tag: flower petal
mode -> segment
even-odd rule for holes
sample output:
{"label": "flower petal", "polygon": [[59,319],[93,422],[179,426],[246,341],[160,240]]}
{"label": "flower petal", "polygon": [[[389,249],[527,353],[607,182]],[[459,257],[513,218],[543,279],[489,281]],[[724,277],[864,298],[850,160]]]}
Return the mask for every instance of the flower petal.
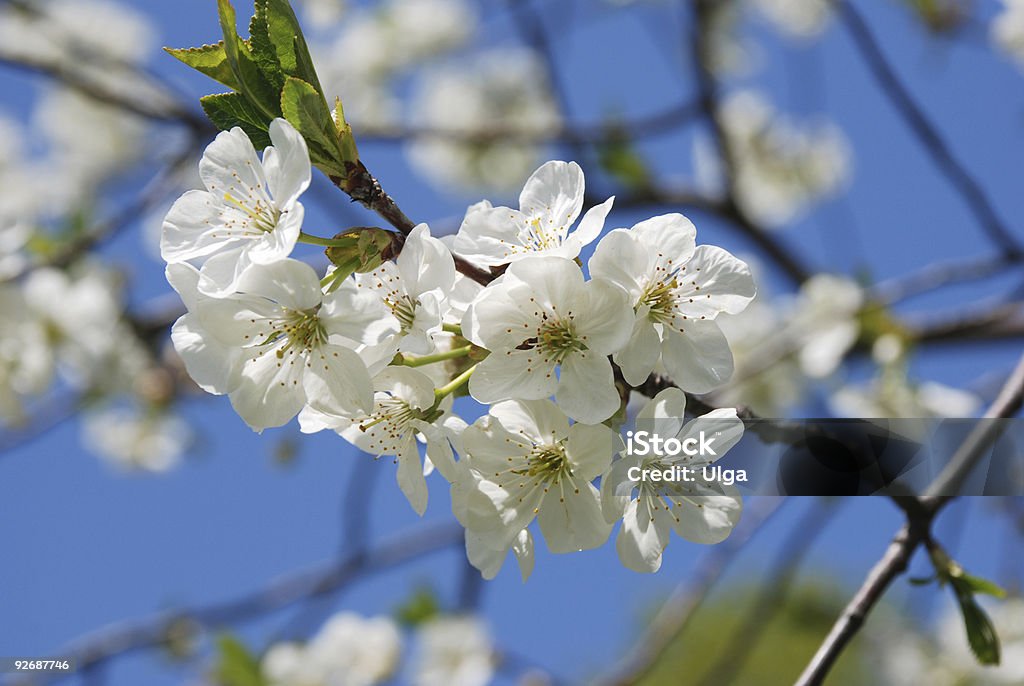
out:
{"label": "flower petal", "polygon": [[264,151],[264,166],[269,187],[274,200],[279,208],[286,208],[292,205],[310,185],[312,176],[310,159],[307,145],[302,135],[288,122],[281,118],[276,118],[270,123],[269,134],[274,147]]}
{"label": "flower petal", "polygon": [[588,351],[570,355],[562,362],[556,395],[556,401],[561,409],[570,417],[580,422],[595,424],[612,416],[620,408],[621,400],[614,384],[611,364],[605,356]]}
{"label": "flower petal", "polygon": [[600,547],[607,539],[612,527],[605,521],[601,511],[598,491],[590,482],[581,479],[561,478],[557,485],[552,485],[543,500],[538,513],[538,522],[549,549],[554,553],[564,553]]}
{"label": "flower petal", "polygon": [[536,170],[528,179],[519,197],[520,211],[530,220],[538,218],[546,224],[550,223],[553,228],[570,226],[576,219],[581,211],[584,198],[584,173],[576,162],[549,161]]}
{"label": "flower petal", "polygon": [[360,357],[351,349],[341,346],[326,344],[309,352],[306,372],[302,378],[309,405],[315,409],[330,414],[352,417],[369,415],[373,410],[373,385],[365,365]]}
{"label": "flower petal", "polygon": [[654,369],[661,355],[661,339],[657,332],[653,323],[645,317],[636,319],[631,337],[624,347],[613,357],[622,370],[623,376],[629,385],[636,386],[643,384]]}
{"label": "flower petal", "polygon": [[706,393],[724,384],[731,377],[733,370],[733,360],[731,351],[724,335],[715,323],[710,321],[702,322],[694,320],[689,322],[682,334],[666,326],[663,331],[662,360],[669,375],[680,388],[695,393]]}
{"label": "flower petal", "polygon": [[[469,382],[469,390],[471,395],[480,402],[488,404],[509,399],[537,400],[552,395],[560,385],[555,373],[554,365],[545,363],[541,356],[534,350],[511,350],[493,353],[479,363]],[[611,372],[609,367],[609,380]]]}

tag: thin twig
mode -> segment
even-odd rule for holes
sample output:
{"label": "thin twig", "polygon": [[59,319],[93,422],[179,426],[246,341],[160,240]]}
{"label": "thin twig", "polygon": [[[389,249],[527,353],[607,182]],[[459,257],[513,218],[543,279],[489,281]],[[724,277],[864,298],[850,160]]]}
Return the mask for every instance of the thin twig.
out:
{"label": "thin twig", "polygon": [[981,186],[957,159],[948,144],[915,100],[890,64],[867,23],[853,3],[846,0],[838,0],[835,5],[857,48],[881,88],[944,175],[960,194],[988,236],[1009,258],[1018,259],[1024,256],[1024,249],[1019,238],[1013,234],[998,215]]}

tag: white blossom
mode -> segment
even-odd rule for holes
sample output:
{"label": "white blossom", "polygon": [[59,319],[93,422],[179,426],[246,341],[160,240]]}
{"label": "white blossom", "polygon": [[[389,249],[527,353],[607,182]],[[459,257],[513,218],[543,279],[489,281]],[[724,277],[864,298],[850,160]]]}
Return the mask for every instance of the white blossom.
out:
{"label": "white blossom", "polygon": [[[439,134],[417,136],[409,144],[408,150],[411,161],[427,179],[443,188],[458,187],[473,190],[512,191],[536,167],[546,146],[539,139],[558,128],[560,117],[541,61],[531,50],[500,48],[476,53],[471,64],[460,63],[431,69],[420,76],[411,101],[411,124]],[[518,136],[486,138],[493,131],[514,131]]]}
{"label": "white blossom", "polygon": [[[841,131],[834,125],[825,121],[793,123],[777,114],[771,104],[758,93],[751,91],[737,91],[724,98],[719,115],[727,138],[734,174],[735,193],[742,208],[757,222],[773,229],[796,220],[817,200],[838,193],[850,172],[851,163],[849,147]],[[697,174],[707,186],[713,177],[721,187],[721,171],[715,158],[706,154],[696,154]]]}
{"label": "white blossom", "polygon": [[991,38],[997,47],[1015,60],[1020,67],[1024,69],[1024,0],[1002,0],[1003,9],[993,20],[991,26]]}
{"label": "white blossom", "polygon": [[606,469],[620,440],[614,432],[602,425],[570,424],[566,415],[548,400],[499,402],[491,406],[488,414],[463,431],[459,447],[465,468],[456,499],[462,503],[453,509],[463,525],[478,538],[471,545],[483,545],[501,556],[469,555],[472,562],[502,556],[511,546],[523,543],[522,531],[536,518],[551,552],[561,553],[598,547],[606,540],[611,528],[602,517],[598,491],[591,482]]}
{"label": "white blossom", "polygon": [[[189,370],[204,370],[196,380],[214,393],[228,394],[236,411],[255,431],[288,423],[306,404],[320,411],[342,416],[369,414],[373,406],[372,384],[365,363],[353,349],[359,341],[372,345],[397,330],[398,324],[377,299],[359,291],[350,280],[326,296],[312,267],[288,258],[268,265],[254,264],[241,275],[235,293],[218,299],[197,293],[183,300],[193,299],[195,320],[178,323],[174,343]],[[225,368],[221,378],[215,378],[218,365]]]}
{"label": "white blossom", "polygon": [[307,644],[277,643],[269,649],[262,659],[262,671],[271,686],[369,686],[387,681],[397,668],[402,644],[400,632],[392,620],[384,616],[365,618],[350,612],[342,612],[332,617]]}
{"label": "white blossom", "polygon": [[250,264],[267,265],[287,257],[292,251],[301,231],[304,209],[298,199],[311,183],[311,166],[307,146],[302,136],[284,119],[275,119],[270,126],[270,136],[274,145],[265,149],[261,163],[247,135],[239,127],[220,134],[207,148],[200,163],[200,175],[207,190],[191,190],[176,201],[165,219],[160,252],[168,263],[206,259],[201,271],[200,290],[212,295],[225,295],[235,290],[244,271]]}
{"label": "white blossom", "polygon": [[630,385],[641,385],[661,361],[670,376],[680,387],[694,392],[703,393],[723,384],[733,372],[732,356],[726,339],[713,320],[722,312],[735,313],[742,311],[754,296],[755,288],[747,265],[719,247],[695,245],[696,230],[689,220],[677,213],[648,219],[629,229],[615,229],[602,239],[589,263],[590,275],[608,280],[628,291],[635,314],[629,341],[614,357]]}
{"label": "white blossom", "polygon": [[817,274],[804,283],[797,297],[788,327],[793,346],[798,349],[798,358],[803,372],[813,378],[822,378],[834,373],[845,355],[856,342],[860,334],[858,315],[865,302],[864,290],[849,278],[830,274]]}
{"label": "white blossom", "polygon": [[418,628],[416,638],[416,651],[413,658],[411,681],[415,686],[484,686],[490,682],[494,674],[495,657],[493,643],[487,629],[480,620],[473,617],[453,616],[442,616],[430,620]]}
{"label": "white blossom", "polygon": [[175,416],[163,413],[147,413],[120,408],[88,413],[83,417],[83,440],[90,449],[118,469],[144,471],[158,473],[167,471],[176,466],[192,438],[191,432],[186,422]]}
{"label": "white blossom", "polygon": [[55,368],[54,352],[48,339],[45,321],[36,316],[30,307],[22,290],[16,284],[0,284],[0,423],[8,425],[21,423],[27,419],[23,406],[23,401],[44,391],[51,382]]}
{"label": "white blossom", "polygon": [[[333,416],[307,408],[298,417],[303,432],[312,433],[325,429],[333,430],[360,449],[374,456],[394,455],[398,468],[396,474],[398,485],[416,512],[422,516],[426,508],[428,496],[425,474],[431,470],[433,464],[447,465],[453,461],[451,446],[438,425],[452,406],[451,398],[436,398],[433,380],[423,373],[413,368],[393,366],[385,369],[374,377],[374,404],[372,412],[350,418]],[[427,463],[421,462],[418,444],[420,437],[427,445]]]}
{"label": "white blossom", "polygon": [[520,210],[503,207],[491,207],[489,203],[479,203],[470,208],[453,242],[453,251],[478,265],[499,265],[538,255],[556,256],[571,259],[576,258],[582,249],[600,235],[607,215],[612,207],[613,197],[586,212],[575,231],[569,231],[582,210],[585,184],[582,169],[574,162],[549,161],[535,171],[526,182],[519,199]]}
{"label": "white blossom", "polygon": [[[636,427],[664,439],[675,438],[681,442],[697,438],[701,432],[713,440],[715,455],[662,454],[653,451],[648,455],[624,453],[602,478],[602,506],[606,519],[612,523],[621,518],[622,524],[616,542],[619,557],[625,566],[638,572],[653,572],[658,570],[672,531],[686,540],[707,544],[719,543],[727,537],[740,518],[742,501],[735,487],[704,478],[703,468],[718,460],[742,438],[743,425],[732,408],[717,409],[684,424],[685,395],[680,389],[670,388],[660,392],[638,414]],[[662,470],[677,467],[689,468],[693,481],[657,482],[646,480],[630,481],[628,475],[632,468]]]}
{"label": "white blossom", "polygon": [[479,364],[469,383],[470,394],[480,402],[489,403],[507,399],[537,400],[553,395],[564,412],[577,421],[601,422],[618,410],[620,399],[613,380],[612,368],[607,356],[621,349],[629,338],[633,316],[625,291],[607,280],[595,279],[585,282],[581,270],[574,262],[558,257],[535,257],[513,263],[501,279],[484,289],[467,311],[462,327],[465,337],[491,353]]}
{"label": "white blossom", "polygon": [[809,38],[820,34],[826,25],[831,13],[830,0],[753,0],[753,4],[760,13],[781,31],[796,38]]}
{"label": "white blossom", "polygon": [[386,261],[369,274],[355,274],[356,286],[380,298],[401,325],[401,330],[382,344],[393,355],[397,350],[421,355],[433,352],[435,348],[434,338],[441,333],[443,320],[449,309],[448,298],[455,286],[456,274],[453,256],[441,241],[431,236],[427,225],[421,224],[414,228],[407,238],[401,252],[395,261]]}

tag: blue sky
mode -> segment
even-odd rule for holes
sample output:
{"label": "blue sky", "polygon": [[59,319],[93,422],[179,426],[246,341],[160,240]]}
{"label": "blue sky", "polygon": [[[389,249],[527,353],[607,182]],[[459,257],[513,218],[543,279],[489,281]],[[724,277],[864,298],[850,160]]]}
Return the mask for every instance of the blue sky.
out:
{"label": "blue sky", "polygon": [[[280,574],[330,560],[341,544],[341,502],[350,472],[365,459],[334,435],[302,436],[300,458],[285,468],[271,458],[278,441],[300,439],[295,426],[256,435],[247,429],[223,397],[188,400],[184,409],[203,437],[182,468],[159,478],[116,475],[79,446],[77,424],[65,424],[39,440],[0,456],[0,622],[0,655],[48,655],[71,638],[110,622],[182,605],[200,605],[260,587]],[[820,42],[807,46],[787,46],[761,24],[748,29],[761,46],[765,67],[745,83],[762,85],[779,107],[797,114],[826,113],[845,130],[854,151],[855,174],[846,194],[786,231],[783,237],[822,270],[849,273],[865,268],[881,279],[935,262],[992,251],[976,223],[879,92],[841,27],[834,23]],[[678,540],[669,547],[661,573],[644,577],[621,568],[612,545],[582,554],[555,556],[540,551],[532,579],[524,585],[511,565],[484,589],[481,608],[501,646],[531,657],[562,675],[582,677],[599,670],[635,638],[643,609],[687,576],[703,549]],[[975,37],[951,42],[929,36],[895,3],[860,3],[887,53],[961,159],[982,183],[1002,217],[1024,237],[1020,160],[1024,158],[1024,76]],[[631,10],[578,15],[571,36],[556,41],[572,112],[590,123],[611,111],[629,116],[655,112],[692,95],[679,56],[650,41],[675,39],[678,25],[657,21],[663,2]],[[849,500],[813,552],[805,572],[856,584],[880,555],[901,520],[893,505],[880,498]],[[389,613],[419,583],[429,583],[453,603],[462,571],[462,550],[453,549],[353,586],[329,606],[369,613]],[[956,555],[976,574],[1000,577],[1008,549],[1019,553],[1019,546],[987,503],[962,501],[948,508],[938,527],[958,542]],[[479,198],[447,195],[413,175],[397,145],[361,147],[364,159],[411,217],[418,219],[450,218]],[[1019,352],[1019,343],[923,351],[914,364],[919,375],[954,385],[969,384],[985,373],[1005,374]],[[199,44],[217,38],[213,0],[184,0],[174,3],[135,3],[153,16],[165,45]],[[371,540],[381,540],[419,521],[396,487],[390,461],[379,461],[368,512]],[[146,296],[168,291],[161,266],[145,252],[139,231],[130,231],[109,248],[111,256],[133,275],[133,285]],[[736,562],[733,579],[753,583],[783,536],[810,501],[794,499]],[[965,286],[909,302],[912,311],[955,312],[979,296],[1003,297],[1021,284],[1017,276]],[[160,655],[142,654],[119,661],[110,671],[110,684],[176,684],[183,676]],[[690,135],[676,134],[645,140],[641,147],[658,170],[685,175],[690,171]],[[742,254],[752,248],[731,229],[708,217],[695,216],[699,239]],[[30,80],[0,70],[4,109],[23,114],[33,92]],[[213,91],[213,84],[192,76],[169,57],[153,54],[152,65],[198,95]],[[488,1],[481,44],[516,41],[503,13]],[[294,621],[284,612],[244,628],[255,647]],[[446,487],[435,477],[427,519],[449,519]],[[317,224],[332,222],[332,207],[319,205],[309,215]],[[897,582],[892,598],[932,594]],[[615,213],[608,227],[631,225],[639,214]],[[770,276],[769,288],[782,293],[786,283]]]}

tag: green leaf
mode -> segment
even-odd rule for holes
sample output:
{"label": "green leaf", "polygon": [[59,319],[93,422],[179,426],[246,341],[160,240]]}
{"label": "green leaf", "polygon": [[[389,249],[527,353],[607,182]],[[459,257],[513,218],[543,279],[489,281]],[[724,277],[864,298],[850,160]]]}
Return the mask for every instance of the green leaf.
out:
{"label": "green leaf", "polygon": [[975,594],[979,593],[1001,598],[1006,597],[1006,591],[995,583],[986,579],[968,574],[961,569],[958,575],[954,576],[953,581],[955,586],[962,587],[966,590]]}
{"label": "green leaf", "polygon": [[440,606],[435,592],[429,587],[421,585],[395,612],[395,616],[398,622],[408,627],[416,627],[437,616],[440,612]]}
{"label": "green leaf", "polygon": [[219,637],[217,644],[219,654],[217,664],[215,668],[215,677],[220,686],[266,686],[266,682],[262,675],[258,659],[250,652],[246,646],[233,636],[225,634]]}
{"label": "green leaf", "polygon": [[240,86],[239,90],[263,111],[268,121],[280,115],[279,89],[275,88],[269,81],[257,64],[253,56],[249,45],[238,36],[236,25],[236,14],[229,0],[218,0],[219,17],[223,34],[226,58]]}
{"label": "green leaf", "polygon": [[278,91],[282,88],[285,76],[278,57],[270,38],[266,15],[260,10],[263,3],[257,2],[255,12],[250,22],[250,45],[254,60],[267,79]]}
{"label": "green leaf", "polygon": [[224,131],[229,130],[237,126],[243,129],[257,149],[264,148],[271,145],[268,129],[269,125],[264,115],[253,103],[240,93],[226,93],[206,96],[200,99],[200,104],[207,115],[217,128]]}
{"label": "green leaf", "polygon": [[316,91],[322,93],[322,88],[314,67],[300,24],[288,0],[256,0],[256,14],[264,16],[268,29],[268,35],[277,56],[277,61],[285,75],[298,78],[312,85]]}
{"label": "green leaf", "polygon": [[968,590],[954,581],[954,589],[962,614],[969,645],[978,662],[983,665],[998,665],[1000,661],[1000,642],[994,626],[988,616],[975,600],[973,594]]}
{"label": "green leaf", "polygon": [[163,48],[167,53],[203,74],[236,91],[241,90],[241,85],[235,76],[227,59],[224,42],[220,41],[218,43],[199,47],[183,49]]}
{"label": "green leaf", "polygon": [[323,96],[309,83],[290,76],[286,81],[281,96],[281,108],[285,118],[303,135],[310,149],[311,159],[329,175],[346,175],[345,167],[336,132],[335,125]]}
{"label": "green leaf", "polygon": [[343,161],[356,163],[359,158],[358,151],[352,129],[345,116],[341,98],[335,98],[334,119],[337,137]]}
{"label": "green leaf", "polygon": [[638,190],[651,186],[651,174],[646,162],[623,131],[613,128],[599,148],[599,161],[604,170],[621,182],[627,189]]}

